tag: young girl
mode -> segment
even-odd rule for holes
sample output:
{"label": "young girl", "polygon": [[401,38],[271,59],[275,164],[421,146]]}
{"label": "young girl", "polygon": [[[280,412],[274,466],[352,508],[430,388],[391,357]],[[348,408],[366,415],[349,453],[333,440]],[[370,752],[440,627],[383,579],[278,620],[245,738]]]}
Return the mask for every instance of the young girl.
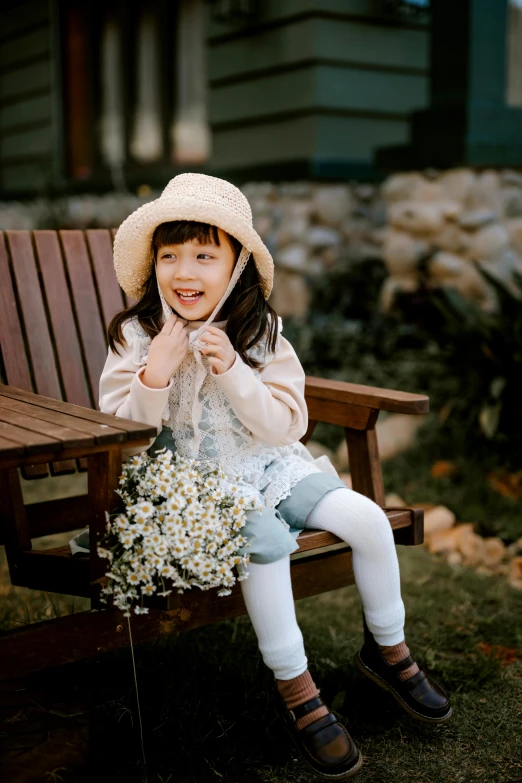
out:
{"label": "young girl", "polygon": [[331,531],[352,546],[354,574],[365,614],[365,643],[355,658],[358,669],[393,695],[412,716],[436,724],[448,719],[452,711],[445,694],[415,663],[404,640],[404,608],[400,592],[399,570],[391,528],[383,511],[371,500],[345,487],[326,457],[315,460],[299,440],[307,431],[307,411],[304,395],[304,371],[291,345],[282,335],[282,323],[267,301],[273,286],[272,257],[254,228],[249,203],[238,189],[226,181],[200,174],[182,174],[171,180],[160,197],[131,214],[119,228],[114,245],[114,262],[120,286],[138,302],[114,317],[109,328],[109,353],[100,381],[100,410],[156,426],[159,432],[151,451],[166,446],[186,457],[218,460],[231,482],[240,474],[239,491],[247,499],[255,497],[263,512],[249,512],[243,534],[250,540],[249,576],[240,585],[265,664],[273,671],[286,724],[309,766],[323,779],[344,780],[360,769],[362,758],[349,734],[323,702],[309,672],[301,631],[296,623],[288,556],[298,548],[296,537],[305,527]]}

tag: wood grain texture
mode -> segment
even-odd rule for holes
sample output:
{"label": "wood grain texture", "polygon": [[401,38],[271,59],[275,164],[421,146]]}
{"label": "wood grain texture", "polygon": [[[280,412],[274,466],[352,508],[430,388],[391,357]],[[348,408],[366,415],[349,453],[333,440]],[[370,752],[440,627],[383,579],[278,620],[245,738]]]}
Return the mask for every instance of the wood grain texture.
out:
{"label": "wood grain texture", "polygon": [[346,428],[345,433],[348,450],[350,469],[352,480],[352,489],[372,499],[380,506],[385,506],[385,496],[381,465],[379,455],[376,431],[374,425],[379,411],[375,411],[374,421],[370,429],[359,431]]}
{"label": "wood grain texture", "polygon": [[106,531],[106,519],[105,514],[118,504],[119,498],[115,493],[118,483],[118,478],[121,473],[121,452],[111,451],[89,456],[88,485],[89,506],[92,515],[89,529],[90,537],[90,575],[91,599],[93,608],[100,605],[100,595],[101,585],[100,581],[107,569],[107,561],[98,556],[97,548]]}
{"label": "wood grain texture", "polygon": [[157,433],[156,428],[149,425],[121,418],[108,414],[95,411],[70,403],[57,400],[40,395],[36,396],[21,389],[0,384],[0,397],[5,397],[23,401],[49,410],[70,415],[78,419],[101,424],[106,430],[108,434],[112,436],[112,430],[117,430],[124,435],[119,440],[130,440],[155,437]]}
{"label": "wood grain texture", "polygon": [[99,309],[93,277],[86,245],[84,232],[79,230],[63,230],[59,232],[63,246],[79,332],[87,369],[87,375],[94,407],[98,408],[98,390],[99,380],[106,358],[107,353],[105,336]]}
{"label": "wood grain texture", "polygon": [[372,408],[350,403],[343,403],[333,400],[311,396],[306,398],[309,416],[313,419],[323,422],[357,430],[365,430],[372,415]]}
{"label": "wood grain texture", "polygon": [[51,336],[48,326],[30,234],[28,231],[7,231],[6,234],[12,260],[14,274],[20,298],[20,303],[35,382],[37,392],[52,398],[61,399],[62,395],[55,360]]}
{"label": "wood grain texture", "polygon": [[87,242],[92,260],[95,282],[101,306],[104,325],[106,331],[114,315],[125,307],[123,293],[118,283],[114,272],[111,233],[106,229],[91,229],[86,231]]}
{"label": "wood grain texture", "polygon": [[391,390],[333,380],[324,379],[312,376],[306,376],[305,397],[313,397],[336,401],[342,403],[368,407],[391,412],[417,414],[427,413],[429,409],[429,400],[428,396],[399,391]]}
{"label": "wood grain texture", "polygon": [[34,238],[47,302],[66,400],[82,406],[91,407],[93,402],[90,395],[84,371],[82,354],[68,288],[60,245],[56,231],[34,231]]}
{"label": "wood grain texture", "polygon": [[0,231],[0,344],[2,352],[2,356],[8,383],[27,390],[32,390],[32,383],[26,353],[16,299],[10,272],[4,234]]}
{"label": "wood grain texture", "polygon": [[2,537],[5,543],[5,549],[12,584],[19,584],[18,579],[23,579],[19,565],[20,557],[23,552],[28,550],[32,547],[18,473],[14,468],[7,470],[0,470],[0,528]]}

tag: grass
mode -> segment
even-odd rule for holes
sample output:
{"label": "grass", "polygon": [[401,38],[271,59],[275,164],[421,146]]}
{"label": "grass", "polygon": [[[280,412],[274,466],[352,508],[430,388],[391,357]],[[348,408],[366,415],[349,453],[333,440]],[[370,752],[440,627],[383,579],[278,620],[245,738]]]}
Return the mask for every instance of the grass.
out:
{"label": "grass", "polygon": [[[515,783],[522,780],[522,630],[520,625],[522,593],[509,589],[501,578],[483,576],[467,569],[451,567],[430,557],[424,549],[400,549],[403,594],[407,611],[407,638],[417,657],[424,660],[437,680],[451,692],[455,715],[449,723],[435,728],[411,719],[385,694],[355,671],[352,659],[362,640],[359,600],[352,587],[297,602],[298,620],[304,635],[311,670],[326,699],[346,723],[362,751],[366,763],[356,778],[361,783],[398,783],[406,780],[432,783]],[[314,776],[300,763],[274,711],[272,676],[261,660],[249,619],[244,617],[135,648],[144,731],[149,783],[211,783],[310,783]],[[144,781],[130,649],[34,676],[34,685],[68,699],[74,691],[87,695],[90,708],[90,769],[68,775],[61,771],[62,780],[77,783],[99,779],[131,783]],[[504,666],[496,654],[507,649],[514,660]]]}

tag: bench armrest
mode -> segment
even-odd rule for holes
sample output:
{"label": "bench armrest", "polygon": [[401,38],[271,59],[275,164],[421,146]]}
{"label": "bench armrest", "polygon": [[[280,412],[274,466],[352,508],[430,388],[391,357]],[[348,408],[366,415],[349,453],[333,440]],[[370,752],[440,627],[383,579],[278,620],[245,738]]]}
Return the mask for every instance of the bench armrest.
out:
{"label": "bench armrest", "polygon": [[335,402],[397,413],[412,414],[426,414],[429,410],[429,398],[425,395],[418,394],[350,383],[334,380],[329,380],[312,376],[306,376],[305,394],[307,398],[318,398]]}

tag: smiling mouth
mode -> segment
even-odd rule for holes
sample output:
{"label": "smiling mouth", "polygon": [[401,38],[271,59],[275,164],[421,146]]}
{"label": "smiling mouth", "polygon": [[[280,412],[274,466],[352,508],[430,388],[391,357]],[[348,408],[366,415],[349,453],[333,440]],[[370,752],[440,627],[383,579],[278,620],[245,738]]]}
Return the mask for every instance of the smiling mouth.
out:
{"label": "smiling mouth", "polygon": [[196,303],[203,296],[203,292],[197,291],[183,292],[175,289],[175,293],[182,304],[188,305]]}

